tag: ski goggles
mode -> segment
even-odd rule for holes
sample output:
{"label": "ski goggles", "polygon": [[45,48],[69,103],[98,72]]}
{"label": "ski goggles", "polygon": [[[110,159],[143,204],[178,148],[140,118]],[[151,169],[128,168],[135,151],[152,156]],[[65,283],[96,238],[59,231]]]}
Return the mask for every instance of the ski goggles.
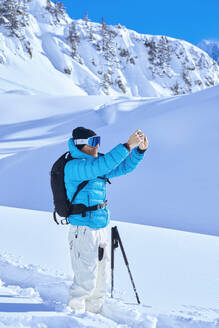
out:
{"label": "ski goggles", "polygon": [[90,146],[95,147],[96,147],[98,143],[100,147],[100,143],[101,137],[99,136],[92,136],[94,137],[90,137],[87,139],[74,139],[74,141],[75,145],[86,144]]}

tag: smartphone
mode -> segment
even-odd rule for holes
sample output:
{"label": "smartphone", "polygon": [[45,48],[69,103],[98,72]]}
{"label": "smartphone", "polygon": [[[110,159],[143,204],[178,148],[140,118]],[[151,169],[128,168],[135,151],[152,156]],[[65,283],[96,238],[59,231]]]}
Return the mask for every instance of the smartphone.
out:
{"label": "smartphone", "polygon": [[142,137],[143,133],[142,131],[138,131],[137,133],[140,137],[141,135]]}

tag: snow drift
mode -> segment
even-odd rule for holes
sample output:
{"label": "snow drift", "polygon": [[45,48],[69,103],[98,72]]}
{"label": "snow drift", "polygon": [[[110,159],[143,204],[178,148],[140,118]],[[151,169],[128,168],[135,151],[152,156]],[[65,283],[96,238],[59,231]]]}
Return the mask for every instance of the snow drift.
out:
{"label": "snow drift", "polygon": [[[124,246],[142,305],[136,305],[136,300],[120,250],[116,250],[115,277],[115,300],[108,297],[101,314],[97,315],[86,313],[82,315],[67,314],[66,307],[69,287],[72,281],[72,275],[68,250],[67,237],[68,227],[58,227],[52,220],[50,213],[5,207],[0,207],[0,216],[5,220],[0,232],[0,326],[18,328],[22,327],[43,328],[75,327],[128,328],[218,328],[218,305],[217,263],[219,240],[215,237],[126,223],[111,222],[111,226],[117,224]],[[7,237],[10,230],[10,239]]]}
{"label": "snow drift", "polygon": [[149,141],[149,147],[141,164],[132,174],[114,179],[108,189],[109,206],[113,219],[217,235],[219,234],[218,211],[218,169],[219,165],[218,146],[219,137],[218,116],[218,86],[191,95],[163,98],[136,98],[100,96],[76,97],[61,97],[10,95],[2,95],[0,99],[1,113],[1,133],[0,149],[2,158],[0,162],[0,204],[10,206],[41,210],[52,211],[53,207],[49,172],[54,161],[67,150],[67,141],[76,126],[84,126],[92,129],[102,136],[101,152],[106,152],[121,142],[126,142],[130,134],[139,127],[147,134]]}

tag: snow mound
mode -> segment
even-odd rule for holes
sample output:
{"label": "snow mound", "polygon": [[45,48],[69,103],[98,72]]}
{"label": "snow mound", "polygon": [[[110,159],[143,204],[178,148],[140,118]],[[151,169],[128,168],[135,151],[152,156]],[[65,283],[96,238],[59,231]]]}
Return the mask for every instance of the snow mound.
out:
{"label": "snow mound", "polygon": [[89,328],[93,327],[110,328],[176,328],[217,328],[219,321],[209,322],[204,322],[200,320],[194,320],[192,317],[188,318],[171,315],[160,315],[156,317],[147,313],[147,308],[142,305],[137,305],[125,304],[119,300],[107,298],[106,302],[103,307],[101,314],[94,314],[87,312],[85,314],[77,315],[68,312],[66,308],[66,298],[69,281],[64,278],[56,277],[42,271],[40,267],[29,265],[22,265],[17,262],[8,255],[0,255],[0,275],[2,280],[0,284],[0,327],[27,328],[58,328],[62,327]]}
{"label": "snow mound", "polygon": [[1,279],[0,290],[0,309],[2,313],[0,316],[0,321],[1,327],[7,326],[20,327],[40,327],[67,327],[75,323],[75,327],[96,327],[97,324],[103,327],[117,327],[117,322],[121,328],[137,327],[148,328],[155,328],[157,320],[134,308],[113,300],[108,300],[104,307],[102,314],[96,316],[88,313],[81,315],[67,314],[66,307],[68,295],[69,281],[65,277],[54,276],[43,270],[40,266],[32,265],[23,265],[17,260],[6,254],[0,254],[0,273]]}
{"label": "snow mound", "polygon": [[[115,258],[115,299],[108,296],[100,314],[96,315],[88,312],[82,315],[70,314],[67,308],[68,290],[72,281],[70,265],[70,257],[68,256],[67,233],[66,227],[60,227],[51,221],[50,213],[3,207],[0,207],[0,214],[5,220],[0,233],[0,263],[0,327],[27,328],[49,328],[72,327],[81,328],[89,327],[116,328],[217,328],[219,323],[219,313],[217,306],[219,292],[217,286],[217,263],[215,263],[219,240],[215,237],[133,224],[117,222],[118,227],[129,262],[141,303],[137,306],[134,294],[124,262],[118,248]],[[7,231],[12,231],[9,240]]]}

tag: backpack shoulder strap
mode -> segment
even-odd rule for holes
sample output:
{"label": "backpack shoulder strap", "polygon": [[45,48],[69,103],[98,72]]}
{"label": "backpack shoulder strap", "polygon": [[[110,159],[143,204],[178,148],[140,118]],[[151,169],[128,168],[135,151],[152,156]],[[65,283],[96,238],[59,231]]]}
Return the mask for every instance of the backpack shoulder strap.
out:
{"label": "backpack shoulder strap", "polygon": [[109,183],[110,185],[111,183],[111,181],[107,178],[98,176],[98,178],[102,179]]}
{"label": "backpack shoulder strap", "polygon": [[[78,185],[77,189],[75,193],[72,198],[70,203],[72,204],[75,199],[77,195],[80,191],[81,190],[86,186],[89,181],[90,180],[85,180],[87,181],[84,181]],[[68,160],[78,159],[71,156],[70,152],[69,151]]]}
{"label": "backpack shoulder strap", "polygon": [[71,203],[72,204],[75,199],[77,195],[80,191],[81,190],[86,186],[89,181],[90,180],[85,180],[87,181],[84,181],[78,185],[77,189],[75,193],[72,198]]}

